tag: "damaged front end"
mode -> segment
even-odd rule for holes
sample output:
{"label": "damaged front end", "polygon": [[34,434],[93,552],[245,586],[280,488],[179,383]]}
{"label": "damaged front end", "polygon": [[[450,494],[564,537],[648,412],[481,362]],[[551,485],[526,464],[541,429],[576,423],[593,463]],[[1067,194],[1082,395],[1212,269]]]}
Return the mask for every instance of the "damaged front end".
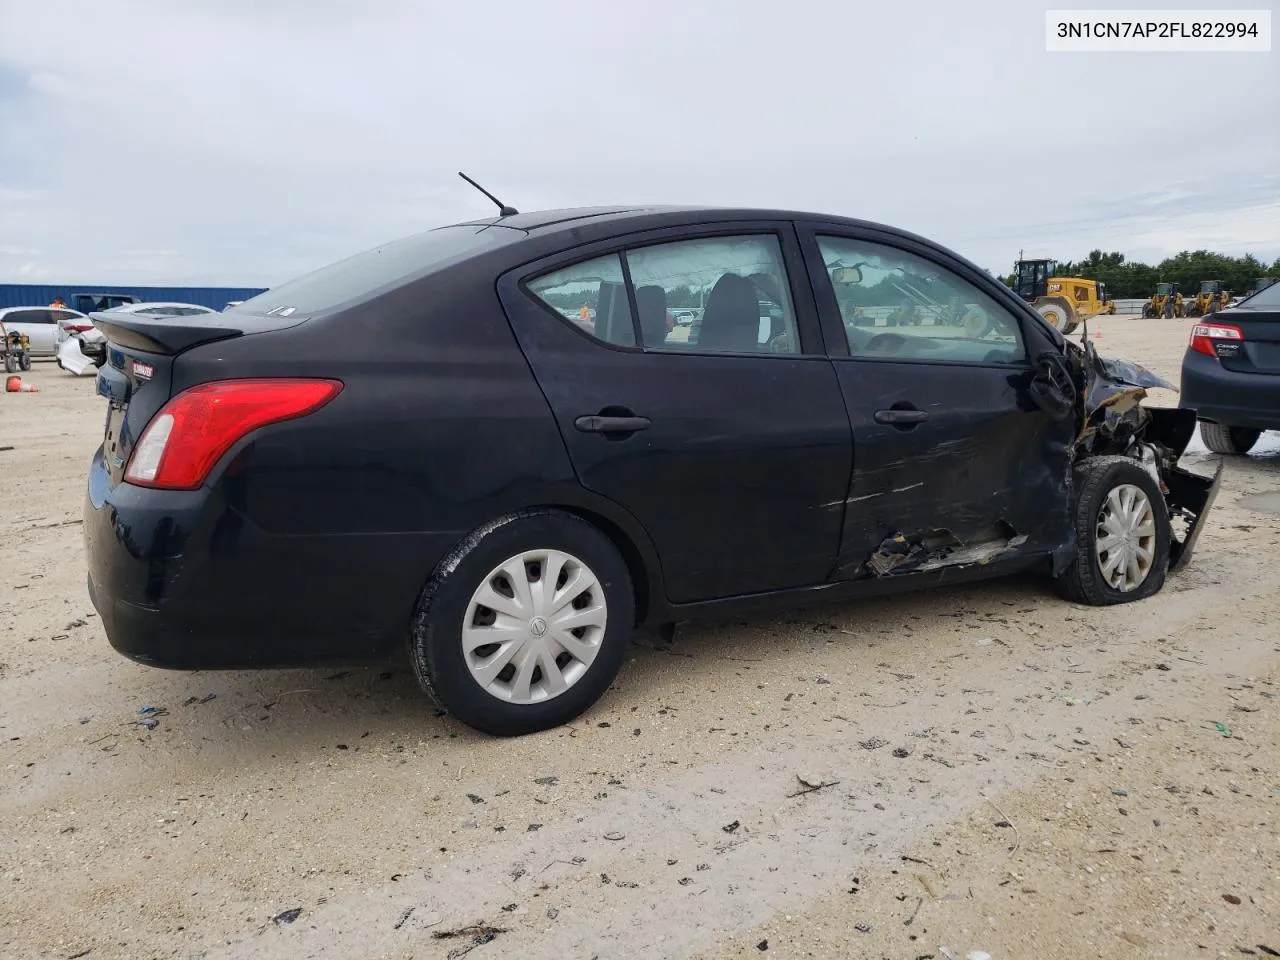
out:
{"label": "damaged front end", "polygon": [[[1039,391],[1046,401],[1040,405],[1057,404],[1056,410],[1068,407],[1075,412],[1079,429],[1073,448],[1074,462],[1097,456],[1127,456],[1140,463],[1158,484],[1165,498],[1173,528],[1170,543],[1170,570],[1174,572],[1185,568],[1219,488],[1222,469],[1221,461],[1211,478],[1184,470],[1177,464],[1195,432],[1197,419],[1194,409],[1142,406],[1148,388],[1177,389],[1172,384],[1138,364],[1100,357],[1086,334],[1080,347],[1067,340],[1065,356],[1047,356],[1037,380]],[[1073,397],[1065,393],[1061,372],[1066,372],[1073,387]]]}

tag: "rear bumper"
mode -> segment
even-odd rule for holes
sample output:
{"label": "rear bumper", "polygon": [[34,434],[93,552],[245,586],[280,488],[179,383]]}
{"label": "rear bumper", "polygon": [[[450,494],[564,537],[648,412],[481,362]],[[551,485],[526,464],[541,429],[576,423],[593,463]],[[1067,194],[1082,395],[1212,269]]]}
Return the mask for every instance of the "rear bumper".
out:
{"label": "rear bumper", "polygon": [[1183,358],[1179,405],[1196,410],[1198,418],[1227,426],[1265,430],[1280,429],[1280,375],[1260,373],[1239,373],[1226,370],[1217,359],[1188,350]]}
{"label": "rear bumper", "polygon": [[99,449],[91,465],[84,510],[84,535],[89,595],[114,649],[137,662],[172,669],[230,669],[305,666],[376,659],[405,642],[417,597],[435,563],[458,539],[454,534],[276,536],[263,532],[230,506],[216,488],[185,492],[155,491],[121,483],[111,488]]}

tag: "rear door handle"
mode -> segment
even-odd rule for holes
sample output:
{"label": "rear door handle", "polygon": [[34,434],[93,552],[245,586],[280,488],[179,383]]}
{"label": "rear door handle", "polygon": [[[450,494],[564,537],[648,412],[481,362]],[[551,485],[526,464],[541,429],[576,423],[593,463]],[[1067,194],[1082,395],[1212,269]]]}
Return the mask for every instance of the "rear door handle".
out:
{"label": "rear door handle", "polygon": [[875,422],[880,424],[903,425],[912,425],[924,422],[929,419],[929,414],[925,411],[914,409],[888,409],[876,411],[874,415]]}
{"label": "rear door handle", "polygon": [[575,428],[581,432],[591,433],[612,434],[632,433],[646,429],[651,425],[651,420],[645,417],[635,416],[612,416],[592,415],[578,417],[575,421]]}

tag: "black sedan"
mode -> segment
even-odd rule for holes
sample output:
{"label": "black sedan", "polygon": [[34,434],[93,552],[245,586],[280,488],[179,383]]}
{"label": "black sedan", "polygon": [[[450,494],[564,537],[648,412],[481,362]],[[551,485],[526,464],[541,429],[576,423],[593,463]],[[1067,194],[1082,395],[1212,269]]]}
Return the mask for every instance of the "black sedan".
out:
{"label": "black sedan", "polygon": [[[1142,407],[1145,386],[1170,386],[1144,370],[1072,345],[983,269],[918,236],[852,219],[762,210],[619,208],[516,214],[440,228],[369,251],[280,286],[217,315],[156,320],[134,315],[96,319],[110,344],[97,389],[109,402],[104,441],[91,463],[84,518],[89,588],[113,647],[142,663],[181,669],[277,667],[379,657],[407,643],[420,683],[460,720],[496,735],[520,734],[567,722],[589,707],[611,684],[635,631],[762,606],[863,596],[1039,569],[1076,603],[1113,604],[1150,597],[1188,560],[1218,484],[1176,466],[1196,426],[1193,411]],[[666,323],[668,302],[703,304],[697,329]],[[887,317],[909,309],[919,322],[890,328]]]}
{"label": "black sedan", "polygon": [[1192,328],[1181,371],[1181,403],[1198,411],[1201,436],[1211,451],[1224,454],[1247,454],[1265,430],[1280,430],[1280,283],[1268,286],[1232,307],[1197,322]]}

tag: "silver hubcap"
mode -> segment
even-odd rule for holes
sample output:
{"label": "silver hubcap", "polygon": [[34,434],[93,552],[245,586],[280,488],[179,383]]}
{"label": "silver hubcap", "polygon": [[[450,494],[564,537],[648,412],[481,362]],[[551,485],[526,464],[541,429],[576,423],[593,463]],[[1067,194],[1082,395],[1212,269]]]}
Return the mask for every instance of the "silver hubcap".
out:
{"label": "silver hubcap", "polygon": [[557,550],[535,550],[514,556],[492,570],[472,596],[465,617],[461,640],[466,664],[473,678],[489,694],[510,703],[527,704],[548,700],[566,691],[586,674],[598,653],[604,637],[607,611],[603,589],[594,573],[576,557]]}
{"label": "silver hubcap", "polygon": [[1110,587],[1121,592],[1129,592],[1138,588],[1149,575],[1155,555],[1156,543],[1155,515],[1147,494],[1137,486],[1126,484],[1111,489],[1098,517],[1096,532],[1096,556],[1101,574]]}

